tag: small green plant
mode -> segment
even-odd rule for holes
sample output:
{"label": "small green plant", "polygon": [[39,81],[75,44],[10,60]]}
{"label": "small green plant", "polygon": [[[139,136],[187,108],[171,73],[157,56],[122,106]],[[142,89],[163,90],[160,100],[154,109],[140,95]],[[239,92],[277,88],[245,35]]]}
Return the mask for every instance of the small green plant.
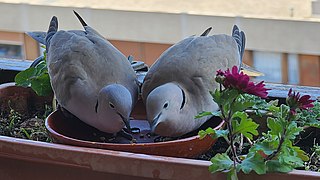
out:
{"label": "small green plant", "polygon": [[25,70],[18,73],[15,78],[16,85],[26,87],[30,87],[40,96],[46,96],[51,94],[52,92],[52,88],[50,82],[50,76],[49,78],[48,70],[46,64],[46,52],[44,52],[44,55],[40,62],[35,65]]}
{"label": "small green plant", "polygon": [[[314,114],[310,113],[310,109],[314,106],[313,102],[308,95],[301,96],[290,89],[287,100],[287,105],[277,106],[277,102],[273,101],[268,103],[263,99],[267,97],[267,90],[262,82],[255,84],[249,81],[249,76],[239,72],[235,65],[231,71],[217,71],[216,81],[220,84],[220,88],[211,93],[213,99],[218,105],[221,111],[215,112],[204,112],[198,115],[196,118],[209,115],[219,116],[225,123],[227,129],[217,130],[210,128],[199,132],[200,137],[202,138],[208,135],[214,138],[224,137],[229,146],[225,153],[217,153],[211,160],[212,164],[209,168],[209,172],[227,172],[228,179],[237,179],[237,173],[241,171],[247,174],[253,171],[259,174],[264,174],[268,172],[287,172],[291,171],[295,168],[304,166],[304,162],[309,160],[307,154],[297,146],[294,145],[295,138],[303,131],[302,127],[306,125],[319,127],[320,123],[316,118],[319,117],[319,110],[312,110]],[[267,119],[267,126],[269,130],[259,135],[257,128],[260,125],[253,121],[245,111],[249,109],[254,109],[258,115],[263,111],[267,111],[270,115]],[[247,153],[243,154],[244,145],[243,141],[247,141]]]}
{"label": "small green plant", "polygon": [[310,170],[320,172],[319,163],[320,165],[320,146],[318,144],[314,143],[314,145],[312,149],[312,154],[311,152],[310,158],[308,162],[305,162],[305,168],[306,170]]}
{"label": "small green plant", "polygon": [[44,105],[44,107],[37,107],[34,112],[24,113],[22,114],[15,110],[11,105],[11,101],[8,101],[8,108],[9,106],[8,112],[0,112],[0,135],[3,135],[13,137],[34,140],[39,141],[52,142],[47,132],[45,125],[45,119],[48,114],[52,112],[52,107],[48,105]]}
{"label": "small green plant", "polygon": [[8,129],[11,130],[14,128],[15,124],[20,122],[22,118],[21,119],[21,114],[20,114],[10,107],[10,112],[8,117],[9,121]]}

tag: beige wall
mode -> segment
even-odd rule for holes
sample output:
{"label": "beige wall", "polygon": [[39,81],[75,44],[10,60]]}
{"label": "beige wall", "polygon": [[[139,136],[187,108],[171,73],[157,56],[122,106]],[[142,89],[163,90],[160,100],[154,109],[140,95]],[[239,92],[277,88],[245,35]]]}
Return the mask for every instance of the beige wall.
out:
{"label": "beige wall", "polygon": [[52,1],[44,0],[0,0],[0,2],[18,3],[22,3],[36,5],[71,7],[79,8],[84,7],[95,9],[110,9],[126,11],[160,12],[171,13],[180,13],[184,12],[192,14],[211,15],[218,15],[255,17],[280,18],[278,17],[286,18],[290,17],[303,18],[310,17],[311,13],[311,5],[313,0],[245,0],[202,0],[198,1],[194,0],[89,0],[56,0]]}
{"label": "beige wall", "polygon": [[[252,51],[256,50],[260,51],[264,51],[299,54],[300,70],[300,81],[302,85],[320,86],[320,24],[320,19],[309,20],[279,19],[265,19],[241,17],[213,16],[198,15],[182,13],[183,14],[148,12],[140,12],[79,8],[81,9],[76,9],[88,23],[108,39],[127,56],[132,54],[137,60],[141,60],[150,65],[158,58],[161,53],[173,44],[188,36],[202,33],[208,26],[213,26],[212,33],[216,34],[225,33],[230,34],[233,24],[238,24],[241,29],[245,31],[247,39],[246,51],[244,61],[252,65]],[[61,7],[39,6],[23,4],[8,4],[0,3],[0,12],[10,18],[0,18],[0,39],[3,41],[9,41],[24,44],[23,48],[27,59],[33,59],[39,55],[38,50],[38,45],[29,37],[21,33],[27,31],[46,31],[50,20],[53,15],[58,16],[59,22],[59,28],[64,30],[75,29],[82,29],[81,25],[72,13],[73,8]],[[285,77],[283,81],[288,80]],[[284,72],[288,70],[283,69]]]}
{"label": "beige wall", "polygon": [[[319,19],[311,20],[299,20],[289,19],[285,20],[275,19],[264,19],[240,17],[215,16],[211,16],[187,14],[176,14],[149,12],[122,11],[81,8],[76,9],[91,26],[98,30],[101,34],[109,39],[113,39],[125,41],[144,42],[167,44],[172,44],[190,35],[199,34],[205,30],[208,26],[213,26],[213,33],[217,34],[222,33],[230,34],[233,24],[237,24],[246,32],[247,38],[247,49],[251,50],[270,51],[304,54],[320,55],[320,33],[320,23]],[[10,18],[2,18],[0,21],[0,30],[20,32],[29,31],[46,31],[50,20],[53,15],[58,16],[60,29],[81,29],[80,24],[72,13],[73,8],[46,6],[39,6],[23,4],[6,4],[0,3],[0,12]]]}

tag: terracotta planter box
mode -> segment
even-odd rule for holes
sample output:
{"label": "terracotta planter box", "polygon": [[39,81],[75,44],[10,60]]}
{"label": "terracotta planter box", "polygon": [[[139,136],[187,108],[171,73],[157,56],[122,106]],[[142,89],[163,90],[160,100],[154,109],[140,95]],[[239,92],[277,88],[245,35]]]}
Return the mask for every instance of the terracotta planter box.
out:
{"label": "terracotta planter box", "polygon": [[[40,142],[0,136],[0,179],[10,180],[13,179],[71,179],[84,180],[93,179],[97,180],[102,179],[148,179],[152,178],[169,179],[226,179],[225,174],[219,173],[212,174],[208,172],[208,167],[212,162],[199,160],[151,155],[142,154],[81,147]],[[311,180],[320,179],[320,173],[305,171],[300,171],[296,170],[287,174],[273,173],[260,176],[253,173],[249,175],[240,174],[240,179],[252,179],[269,180],[273,178],[282,179],[298,180],[303,179]],[[0,95],[2,89],[6,85],[0,85]]]}
{"label": "terracotta planter box", "polygon": [[[25,140],[0,136],[0,169],[1,179],[11,180],[12,179],[75,179],[82,180],[93,179],[97,180],[102,179],[146,179],[150,178],[173,179],[226,179],[225,175],[220,173],[212,174],[208,172],[209,161],[194,160],[190,159],[165,157],[132,153],[105,150],[90,148],[86,148],[63,145]],[[301,171],[294,171],[288,174],[281,174],[277,173],[264,175],[260,176],[255,174],[245,175],[240,175],[239,179],[252,179],[269,180],[273,178],[282,179],[299,180],[304,179],[315,180],[320,178],[320,173]]]}

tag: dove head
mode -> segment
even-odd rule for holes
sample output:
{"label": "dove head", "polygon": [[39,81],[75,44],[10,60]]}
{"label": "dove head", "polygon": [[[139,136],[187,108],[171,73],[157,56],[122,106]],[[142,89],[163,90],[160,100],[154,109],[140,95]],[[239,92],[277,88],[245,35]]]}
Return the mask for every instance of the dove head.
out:
{"label": "dove head", "polygon": [[151,91],[146,100],[147,114],[147,118],[150,124],[152,132],[153,132],[162,136],[168,136],[173,137],[181,135],[186,133],[191,130],[185,125],[183,117],[184,115],[183,109],[186,102],[184,90],[174,83],[167,83],[160,86]]}
{"label": "dove head", "polygon": [[95,110],[97,114],[99,123],[99,130],[110,133],[114,133],[119,132],[125,125],[130,131],[129,118],[132,108],[132,98],[131,94],[128,89],[123,86],[119,84],[111,84],[101,89],[98,95],[98,98]]}

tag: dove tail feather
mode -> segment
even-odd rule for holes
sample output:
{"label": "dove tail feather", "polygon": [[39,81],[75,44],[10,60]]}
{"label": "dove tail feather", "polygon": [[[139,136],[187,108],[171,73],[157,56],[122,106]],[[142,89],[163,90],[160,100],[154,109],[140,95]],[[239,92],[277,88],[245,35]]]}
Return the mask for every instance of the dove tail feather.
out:
{"label": "dove tail feather", "polygon": [[232,36],[235,40],[237,44],[240,56],[240,68],[242,64],[242,60],[245,50],[245,42],[246,40],[244,32],[239,30],[238,26],[234,24],[232,32]]}
{"label": "dove tail feather", "polygon": [[204,31],[200,36],[207,36],[210,32],[212,29],[212,27],[210,27]]}
{"label": "dove tail feather", "polygon": [[82,25],[83,27],[88,26],[87,24],[83,19],[77,12],[73,10],[74,13]]}
{"label": "dove tail feather", "polygon": [[58,21],[56,16],[53,16],[50,22],[49,28],[47,34],[45,38],[47,51],[48,51],[48,47],[49,49],[51,39],[56,32],[57,32],[58,28]]}

